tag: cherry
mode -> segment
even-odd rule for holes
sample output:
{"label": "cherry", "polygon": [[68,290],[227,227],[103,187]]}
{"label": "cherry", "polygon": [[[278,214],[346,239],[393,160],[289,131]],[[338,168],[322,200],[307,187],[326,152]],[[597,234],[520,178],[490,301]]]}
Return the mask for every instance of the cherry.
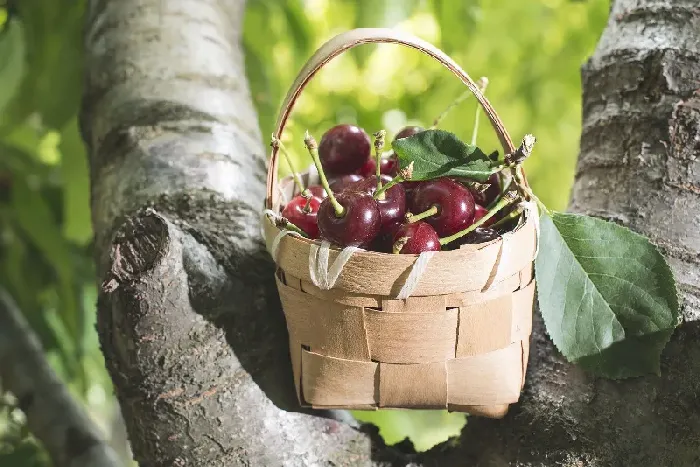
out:
{"label": "cherry", "polygon": [[[392,152],[389,156],[381,159],[380,164],[380,170],[381,174],[393,177],[397,175],[399,168],[398,157]],[[376,174],[376,159],[371,158],[356,172],[363,177],[369,177]]]}
{"label": "cherry", "polygon": [[[375,199],[381,215],[381,230],[383,231],[392,223],[403,220],[406,210],[406,197],[404,188],[401,184],[397,184],[387,189],[384,195],[383,199]],[[377,179],[376,175],[350,185],[346,190],[353,190],[363,192],[373,196],[377,189]],[[392,180],[391,177],[383,174],[381,177],[383,185]]]}
{"label": "cherry", "polygon": [[364,179],[364,177],[360,175],[356,174],[346,174],[331,179],[329,184],[330,188],[334,193],[338,193],[342,192],[349,186]]}
{"label": "cherry", "polygon": [[[475,204],[475,209],[473,222],[477,221],[486,215],[489,211],[485,208],[479,204]],[[497,220],[495,216],[487,220],[482,224],[484,227],[488,227],[493,224]]]}
{"label": "cherry", "polygon": [[320,199],[318,200],[324,200],[327,196],[327,194],[324,188],[320,185],[312,185],[307,187],[312,196],[313,196]]}
{"label": "cherry", "polygon": [[315,239],[319,237],[319,228],[317,222],[317,214],[322,201],[318,197],[312,196],[309,201],[309,209],[307,213],[306,209],[307,199],[300,195],[297,195],[286,205],[280,214],[309,235],[309,238]]}
{"label": "cherry", "polygon": [[425,183],[424,181],[405,181],[400,183],[404,188],[406,193],[407,203],[407,208],[409,211],[413,211],[413,198],[416,191],[421,185]]}
{"label": "cherry", "polygon": [[387,157],[382,159],[380,163],[380,168],[381,174],[389,175],[393,177],[397,175],[399,170],[399,165],[398,156],[393,152]]}
{"label": "cherry", "polygon": [[452,235],[464,229],[472,223],[474,218],[475,205],[474,200],[469,190],[459,183],[444,177],[424,182],[414,191],[410,208],[412,213],[418,214],[436,208],[434,214],[425,217],[426,222],[432,225],[439,236],[444,237]]}
{"label": "cherry", "polygon": [[498,173],[493,173],[489,178],[487,182],[489,186],[485,191],[481,192],[474,189],[470,189],[476,203],[485,206],[489,205],[497,197],[501,190],[500,183],[500,178]]}
{"label": "cherry", "polygon": [[360,176],[365,177],[369,177],[376,174],[376,160],[373,158],[369,158],[365,163],[357,172]]}
{"label": "cherry", "polygon": [[439,238],[435,230],[427,222],[418,221],[416,222],[402,224],[397,230],[394,235],[394,252],[405,254],[418,254],[425,251],[440,251],[441,247]]}
{"label": "cherry", "polygon": [[370,157],[372,144],[369,137],[364,130],[354,125],[342,124],[334,127],[327,131],[323,136],[318,147],[319,156],[324,170],[330,175],[336,175],[353,173],[361,168],[367,161]]}
{"label": "cherry", "polygon": [[352,190],[347,190],[335,195],[335,199],[342,208],[343,212],[338,216],[331,197],[324,199],[319,208],[317,218],[321,237],[339,246],[367,246],[373,241],[380,231],[381,217],[378,206],[373,197],[366,193]]}
{"label": "cherry", "polygon": [[417,126],[409,126],[405,127],[396,134],[393,141],[411,136],[412,136],[425,130],[423,127]]}

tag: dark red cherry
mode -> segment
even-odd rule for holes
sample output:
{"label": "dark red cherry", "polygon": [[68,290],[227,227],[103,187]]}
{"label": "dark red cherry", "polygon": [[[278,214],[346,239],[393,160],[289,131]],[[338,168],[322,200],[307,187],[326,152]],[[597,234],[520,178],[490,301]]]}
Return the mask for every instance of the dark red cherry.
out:
{"label": "dark red cherry", "polygon": [[[474,219],[473,222],[476,222],[487,214],[488,212],[485,208],[478,204],[476,204],[475,207]],[[496,220],[496,216],[493,216],[482,224],[482,226],[487,227],[493,224]]]}
{"label": "dark red cherry", "polygon": [[318,225],[321,237],[336,245],[343,246],[368,246],[379,233],[381,221],[380,211],[374,199],[366,193],[349,190],[334,195],[336,199],[345,210],[342,216],[337,216],[330,198],[326,198],[320,205],[318,213]]}
{"label": "dark red cherry", "polygon": [[470,189],[476,203],[485,206],[489,205],[498,195],[500,192],[500,178],[497,172],[490,176],[487,182],[489,186],[485,191],[481,192],[474,189]]}
{"label": "dark red cherry", "polygon": [[[381,159],[380,164],[380,170],[381,174],[393,177],[397,175],[399,168],[398,157],[392,152],[389,156]],[[363,177],[369,177],[376,174],[376,159],[371,158],[356,172]]]}
{"label": "dark red cherry", "polygon": [[[406,212],[406,200],[405,191],[401,184],[396,184],[385,191],[384,199],[377,199],[376,201],[380,211],[381,219],[381,231],[394,222],[403,220]],[[377,188],[376,175],[354,183],[346,189],[364,192],[373,196]],[[386,175],[381,175],[382,183],[385,184],[392,179]]]}
{"label": "dark red cherry", "polygon": [[374,158],[370,158],[365,163],[357,172],[360,176],[365,177],[369,177],[376,174],[376,161]]}
{"label": "dark red cherry", "polygon": [[425,130],[425,129],[419,126],[409,126],[405,127],[396,134],[393,141],[411,136],[412,136]]}
{"label": "dark red cherry", "polygon": [[389,156],[381,159],[380,164],[380,168],[381,174],[389,175],[393,177],[397,175],[399,170],[399,165],[398,156],[392,152]]}
{"label": "dark red cherry", "polygon": [[495,229],[478,227],[472,232],[471,232],[460,239],[454,243],[463,244],[475,244],[486,243],[494,240],[500,237],[500,235]]}
{"label": "dark red cherry", "polygon": [[437,209],[437,213],[425,219],[441,237],[449,236],[466,228],[473,222],[475,207],[474,199],[467,188],[451,179],[445,177],[424,182],[413,194],[411,210],[412,214],[419,214],[435,206]]}
{"label": "dark red cherry", "polygon": [[333,193],[339,193],[345,190],[349,186],[364,179],[364,177],[360,175],[356,174],[346,174],[329,179],[329,186]]}
{"label": "dark red cherry", "polygon": [[318,185],[312,185],[307,187],[307,188],[313,196],[318,198],[321,200],[325,199],[327,196],[327,194],[325,190],[322,186]]}
{"label": "dark red cherry", "polygon": [[413,213],[413,196],[417,188],[421,186],[421,185],[426,182],[422,181],[405,181],[401,183],[404,187],[406,193],[407,203],[407,210]]}
{"label": "dark red cherry", "polygon": [[325,171],[328,176],[353,173],[360,169],[367,161],[370,158],[372,146],[370,138],[364,130],[354,125],[342,124],[334,127],[329,130],[323,135],[318,148],[320,160]]}
{"label": "dark red cherry", "polygon": [[314,239],[319,237],[319,228],[317,222],[317,215],[322,200],[314,196],[309,200],[309,212],[305,212],[307,200],[303,197],[299,195],[293,198],[283,209],[281,215],[308,234],[310,238]]}
{"label": "dark red cherry", "polygon": [[407,254],[418,254],[425,251],[440,251],[441,247],[437,233],[430,225],[422,221],[418,221],[413,223],[407,223],[403,224],[399,227],[394,235],[394,245],[400,246],[402,242],[403,244],[398,253]]}

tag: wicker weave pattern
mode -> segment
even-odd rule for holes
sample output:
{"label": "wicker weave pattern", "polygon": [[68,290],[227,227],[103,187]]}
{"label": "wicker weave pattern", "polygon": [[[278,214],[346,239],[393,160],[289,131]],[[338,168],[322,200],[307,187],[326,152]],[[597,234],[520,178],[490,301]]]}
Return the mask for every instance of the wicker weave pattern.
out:
{"label": "wicker weave pattern", "polygon": [[495,297],[491,294],[486,301],[474,301],[474,294],[468,293],[410,298],[406,300],[365,298],[367,305],[347,303],[356,297],[330,301],[315,295],[312,285],[279,270],[277,283],[288,325],[295,380],[301,403],[318,408],[338,407],[368,409],[400,407],[464,410],[470,406],[503,407],[518,400],[524,378],[531,325],[535,283],[532,279],[532,267],[528,266],[503,282],[511,287]]}

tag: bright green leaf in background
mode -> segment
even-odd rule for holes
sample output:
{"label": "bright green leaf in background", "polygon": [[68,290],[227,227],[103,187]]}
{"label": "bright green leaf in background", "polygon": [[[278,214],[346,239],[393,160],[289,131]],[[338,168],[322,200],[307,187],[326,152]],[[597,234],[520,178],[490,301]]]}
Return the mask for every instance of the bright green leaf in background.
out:
{"label": "bright green leaf in background", "polygon": [[470,145],[463,142],[454,134],[443,130],[427,130],[408,137],[399,139],[392,143],[392,147],[398,156],[400,165],[402,169],[413,163],[411,180],[418,181],[431,179],[446,176],[469,178],[479,182],[486,182],[490,175],[498,171],[500,163],[492,159],[476,146]]}
{"label": "bright green leaf in background", "polygon": [[556,346],[568,360],[576,362],[593,373],[614,378],[621,378],[659,372],[660,353],[679,321],[679,306],[676,287],[670,268],[656,247],[646,238],[616,224],[587,216],[554,212],[551,218],[546,214],[542,214],[540,248],[535,267],[538,289],[538,303],[549,334]]}
{"label": "bright green leaf in background", "polygon": [[[62,128],[77,111],[80,99],[82,76],[82,46],[83,16],[85,0],[23,0],[13,2],[17,9],[17,18],[21,20],[22,28],[24,33],[25,55],[24,77],[19,88],[0,116],[0,135],[7,127],[23,121],[34,113],[40,117],[43,124],[56,129]],[[9,25],[17,19],[11,19]]]}
{"label": "bright green leaf in background", "polygon": [[17,90],[21,83],[25,67],[25,54],[24,35],[21,23],[14,21],[8,21],[0,32],[0,113],[1,115],[5,107]]}

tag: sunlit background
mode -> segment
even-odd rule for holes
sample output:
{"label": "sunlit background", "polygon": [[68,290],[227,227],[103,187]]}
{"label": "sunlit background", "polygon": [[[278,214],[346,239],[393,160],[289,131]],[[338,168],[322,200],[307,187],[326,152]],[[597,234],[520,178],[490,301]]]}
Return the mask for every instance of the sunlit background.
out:
{"label": "sunlit background", "polygon": [[[43,342],[50,363],[113,441],[115,448],[126,456],[114,398],[95,333],[95,278],[92,263],[88,165],[76,125],[80,94],[83,0],[20,0],[10,13],[0,0],[0,261],[0,285],[10,292]],[[279,105],[299,69],[316,48],[335,34],[356,27],[395,27],[414,34],[442,48],[475,78],[486,76],[491,80],[486,93],[516,142],[527,132],[539,138],[534,155],[525,163],[529,180],[538,196],[551,208],[564,209],[567,205],[580,132],[580,66],[592,52],[607,18],[608,0],[272,0],[250,0],[245,19],[244,42],[247,72],[264,140],[271,134]],[[307,128],[319,138],[325,130],[339,122],[355,122],[370,132],[385,128],[391,135],[407,123],[427,125],[464,91],[460,82],[440,66],[418,52],[393,45],[365,45],[335,59],[317,75],[300,98],[284,140],[297,156],[299,168],[311,162],[304,154],[301,136]],[[386,441],[393,444],[409,436],[419,450],[458,434],[466,417],[437,411],[380,411],[356,413],[358,418],[377,423]],[[47,466],[44,454],[27,433],[14,399],[0,395],[0,466]],[[450,113],[440,126],[468,139],[474,126],[475,102],[470,99]],[[500,149],[486,119],[481,119],[478,142],[484,149]]]}

